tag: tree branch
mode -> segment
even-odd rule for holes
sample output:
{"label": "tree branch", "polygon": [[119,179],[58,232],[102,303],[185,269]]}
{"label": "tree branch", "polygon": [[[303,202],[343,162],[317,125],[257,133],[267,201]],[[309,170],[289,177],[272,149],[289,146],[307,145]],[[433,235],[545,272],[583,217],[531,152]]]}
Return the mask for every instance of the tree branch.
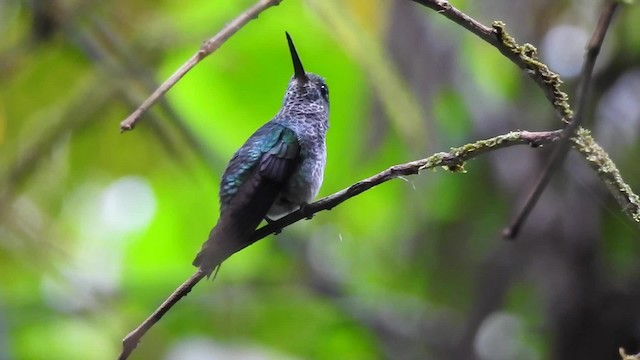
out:
{"label": "tree branch", "polygon": [[537,49],[531,44],[518,45],[513,37],[506,32],[504,23],[500,21],[494,21],[491,28],[486,26],[467,15],[444,0],[411,0],[424,6],[432,9],[468,30],[501,52],[504,56],[530,76],[542,90],[562,120],[568,123],[572,119],[573,114],[569,104],[567,94],[560,90],[562,82],[557,74],[552,71],[537,58]]}
{"label": "tree branch", "polygon": [[631,187],[624,181],[615,164],[610,158],[606,151],[599,146],[592,137],[587,129],[579,128],[575,137],[570,139],[574,144],[574,149],[578,151],[585,159],[590,167],[597,173],[599,177],[607,186],[625,213],[633,220],[637,223],[640,223],[640,197],[632,191]]}
{"label": "tree branch", "polygon": [[508,239],[515,239],[518,235],[520,230],[553,175],[565,160],[570,148],[570,139],[574,134],[583,121],[588,95],[589,88],[596,60],[601,48],[606,33],[609,27],[614,14],[619,4],[614,1],[608,1],[601,14],[597,25],[587,46],[585,59],[583,64],[580,83],[577,92],[577,99],[576,112],[574,118],[566,127],[563,133],[562,140],[555,148],[548,162],[533,188],[520,212],[515,217],[511,225],[503,230],[503,236]]}
{"label": "tree branch", "polygon": [[124,360],[128,358],[146,332],[158,321],[162,318],[164,314],[172,308],[182,297],[186,296],[199,281],[207,275],[203,271],[198,270],[172,293],[144,322],[126,336],[123,340],[123,348],[121,353],[118,358],[120,360]]}
{"label": "tree branch", "polygon": [[[574,116],[568,101],[568,95],[560,90],[562,82],[557,74],[553,72],[543,63],[538,60],[536,48],[530,44],[518,45],[513,37],[506,33],[504,23],[497,21],[493,22],[492,28],[487,27],[454,7],[446,0],[411,0],[434,10],[468,30],[499,50],[504,56],[527,73],[542,90],[563,122],[572,125]],[[580,138],[589,134],[577,124],[574,129],[575,133],[572,141],[592,148],[579,151],[584,157],[588,154],[597,154],[600,159],[606,158],[607,161],[594,162],[587,158],[590,165],[608,187],[613,196],[622,204],[632,204],[622,208],[636,223],[640,223],[640,217],[633,212],[638,197],[624,181],[604,150],[592,139],[590,135],[586,138]],[[615,8],[611,9],[611,3],[609,3],[602,15],[596,31],[589,44],[601,43],[609,24]],[[595,61],[599,47],[593,46],[586,55]],[[578,94],[578,98],[587,96],[585,91]],[[597,168],[598,164],[604,166],[605,164],[611,167]],[[502,232],[509,236],[508,229]],[[613,173],[610,168],[616,169]],[[617,4],[614,0],[610,2]]]}
{"label": "tree branch", "polygon": [[260,13],[271,7],[279,4],[283,0],[260,0],[225,26],[223,29],[210,39],[204,42],[200,49],[186,62],[179,68],[164,82],[128,117],[120,123],[120,132],[132,130],[136,123],[147,110],[188,72],[203,59],[215,51],[234,34],[251,20],[258,17]]}
{"label": "tree branch", "polygon": [[[449,152],[441,152],[423,159],[393,166],[375,175],[360,181],[334,194],[321,199],[284,217],[270,223],[256,230],[251,238],[244,242],[230,244],[220,263],[235,253],[247,247],[263,238],[305,218],[309,218],[316,213],[325,210],[330,210],[347,200],[387,181],[403,176],[419,174],[422,170],[443,167],[454,172],[464,172],[463,166],[465,161],[494,150],[516,145],[529,145],[535,148],[559,140],[563,130],[540,132],[517,131],[472,143],[456,148],[452,148]],[[182,298],[187,295],[196,284],[205,277],[205,273],[198,270],[182,284],[139,326],[126,336],[123,340],[123,349],[118,360],[124,360],[128,358],[146,332],[156,323]]]}

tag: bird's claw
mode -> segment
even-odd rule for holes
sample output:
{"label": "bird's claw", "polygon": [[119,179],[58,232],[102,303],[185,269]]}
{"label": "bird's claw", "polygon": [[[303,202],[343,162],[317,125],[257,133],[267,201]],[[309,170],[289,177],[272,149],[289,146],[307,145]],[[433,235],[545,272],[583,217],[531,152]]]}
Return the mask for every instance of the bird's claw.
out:
{"label": "bird's claw", "polygon": [[265,216],[264,219],[267,223],[269,226],[273,226],[276,228],[274,230],[274,235],[278,235],[279,234],[282,232],[282,228],[280,227],[275,227],[276,226],[274,225],[276,222],[272,220]]}
{"label": "bird's claw", "polygon": [[314,214],[313,212],[309,211],[307,203],[302,203],[300,206],[300,210],[302,214],[307,220],[311,220],[313,218]]}

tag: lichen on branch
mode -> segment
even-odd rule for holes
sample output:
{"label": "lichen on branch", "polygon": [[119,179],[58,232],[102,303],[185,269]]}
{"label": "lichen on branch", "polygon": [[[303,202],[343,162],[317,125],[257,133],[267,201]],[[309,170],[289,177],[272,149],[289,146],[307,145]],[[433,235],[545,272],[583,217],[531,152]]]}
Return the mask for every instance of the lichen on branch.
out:
{"label": "lichen on branch", "polygon": [[606,185],[625,213],[631,217],[635,222],[640,223],[640,197],[634,193],[630,186],[625,182],[615,164],[604,149],[597,144],[588,130],[581,128],[578,129],[575,137],[571,138],[575,149],[582,155],[589,165]]}
{"label": "lichen on branch", "polygon": [[523,45],[519,45],[514,38],[507,33],[505,29],[506,25],[501,21],[493,21],[492,26],[496,31],[498,38],[504,47],[509,50],[519,58],[526,67],[532,77],[541,79],[551,94],[551,101],[561,117],[563,122],[570,123],[573,117],[573,112],[569,104],[569,98],[567,94],[561,90],[562,81],[557,73],[550,70],[548,66],[539,60],[536,47],[528,43]]}

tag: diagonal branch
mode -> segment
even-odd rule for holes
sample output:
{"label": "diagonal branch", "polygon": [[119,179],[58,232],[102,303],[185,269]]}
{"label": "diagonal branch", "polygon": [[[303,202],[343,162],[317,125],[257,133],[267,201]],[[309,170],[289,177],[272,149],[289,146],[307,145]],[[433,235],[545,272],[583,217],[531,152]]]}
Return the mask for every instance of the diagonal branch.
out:
{"label": "diagonal branch", "polygon": [[172,293],[143,323],[126,336],[123,340],[123,348],[117,360],[124,360],[128,358],[147,331],[158,321],[162,318],[164,314],[172,308],[182,297],[186,296],[199,281],[206,276],[206,273],[198,270]]}
{"label": "diagonal branch", "polygon": [[411,0],[424,6],[432,9],[466,29],[497,49],[509,60],[528,74],[542,90],[562,120],[568,123],[572,119],[573,114],[568,103],[568,95],[560,90],[562,82],[557,74],[552,71],[543,63],[538,60],[536,48],[530,44],[518,45],[515,40],[505,30],[505,24],[496,20],[491,27],[486,26],[456,8],[447,1],[443,0]]}
{"label": "diagonal branch", "polygon": [[585,112],[589,88],[596,60],[601,48],[604,38],[619,4],[615,1],[608,1],[605,6],[601,14],[597,25],[587,46],[586,56],[583,64],[580,83],[577,92],[577,102],[575,115],[572,121],[568,124],[564,130],[561,142],[555,148],[548,162],[533,188],[520,212],[518,213],[510,226],[504,229],[503,236],[508,239],[514,239],[518,235],[520,230],[553,175],[563,163],[569,151],[571,144],[569,139],[573,137],[576,131],[581,124],[585,116]]}
{"label": "diagonal branch", "polygon": [[260,0],[229,23],[219,32],[216,35],[204,42],[200,49],[186,62],[179,68],[164,82],[128,117],[120,123],[120,131],[122,132],[133,129],[136,123],[147,110],[188,72],[203,59],[215,51],[227,40],[251,20],[258,17],[260,13],[271,7],[279,4],[283,0]]}
{"label": "diagonal branch", "polygon": [[[562,82],[557,74],[551,71],[545,64],[538,60],[536,48],[530,44],[518,45],[513,37],[506,32],[504,23],[497,21],[493,22],[492,27],[488,27],[472,18],[453,6],[447,0],[411,0],[424,6],[432,9],[468,30],[499,50],[506,58],[525,71],[542,90],[560,118],[567,124],[573,123],[574,116],[568,101],[568,95],[561,90]],[[614,165],[608,157],[590,136],[583,138],[588,133],[578,125],[574,125],[572,142],[594,147],[590,149],[583,148],[580,152],[594,169],[602,181],[608,185],[608,189],[620,204],[638,204],[638,197],[624,181],[616,169],[614,177],[609,168],[598,168],[598,166]],[[640,223],[640,211],[636,205],[622,208],[636,223]],[[613,14],[609,14],[606,7],[598,27],[606,31]],[[591,161],[586,154],[600,154],[599,158],[605,158],[609,161]],[[586,55],[595,57],[599,48],[594,47],[592,52]],[[604,37],[605,32],[593,36],[592,41],[597,41],[600,36]],[[509,228],[503,232],[509,236]],[[616,2],[612,0],[608,5],[609,7]],[[579,93],[578,97],[585,97]]]}
{"label": "diagonal branch", "polygon": [[[377,174],[356,183],[334,194],[321,199],[307,206],[256,230],[251,238],[244,242],[231,244],[225,255],[220,257],[222,262],[235,253],[249,246],[270,234],[277,233],[286,227],[305,218],[309,218],[318,212],[332,209],[345,201],[387,181],[403,176],[419,174],[422,170],[443,167],[454,172],[462,172],[465,161],[498,149],[518,145],[529,145],[535,148],[561,139],[562,130],[555,131],[539,132],[518,131],[471,143],[457,148],[453,148],[448,152],[442,152],[423,159],[393,166]],[[126,360],[145,334],[182,298],[187,295],[196,284],[207,275],[199,270],[182,284],[139,326],[126,336],[123,340],[123,348],[118,360]]]}
{"label": "diagonal branch", "polygon": [[570,139],[573,143],[574,149],[582,155],[590,167],[594,170],[609,189],[625,213],[633,220],[637,223],[640,223],[640,197],[632,191],[631,187],[625,182],[615,164],[610,158],[606,151],[599,146],[595,141],[588,130],[579,127],[575,136]]}

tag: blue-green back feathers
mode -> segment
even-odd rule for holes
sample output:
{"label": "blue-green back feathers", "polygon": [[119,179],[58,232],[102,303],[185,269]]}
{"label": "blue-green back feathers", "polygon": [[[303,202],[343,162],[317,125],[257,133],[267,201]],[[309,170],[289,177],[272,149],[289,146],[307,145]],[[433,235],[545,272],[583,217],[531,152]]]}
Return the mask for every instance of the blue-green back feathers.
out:
{"label": "blue-green back feathers", "polygon": [[[291,171],[300,149],[295,133],[283,125],[270,122],[258,129],[232,157],[223,175],[220,188],[220,194],[221,212],[237,193],[240,187],[253,176],[258,175],[268,180],[279,182],[284,182]],[[256,174],[256,166],[260,164],[258,172]]]}
{"label": "blue-green back feathers", "polygon": [[254,133],[234,155],[226,169],[221,181],[220,192],[221,205],[219,222],[212,230],[208,240],[194,260],[193,264],[210,274],[238,241],[247,241],[254,230],[264,218],[299,163],[298,158],[301,149],[296,136],[291,129],[276,123],[267,123]]}

